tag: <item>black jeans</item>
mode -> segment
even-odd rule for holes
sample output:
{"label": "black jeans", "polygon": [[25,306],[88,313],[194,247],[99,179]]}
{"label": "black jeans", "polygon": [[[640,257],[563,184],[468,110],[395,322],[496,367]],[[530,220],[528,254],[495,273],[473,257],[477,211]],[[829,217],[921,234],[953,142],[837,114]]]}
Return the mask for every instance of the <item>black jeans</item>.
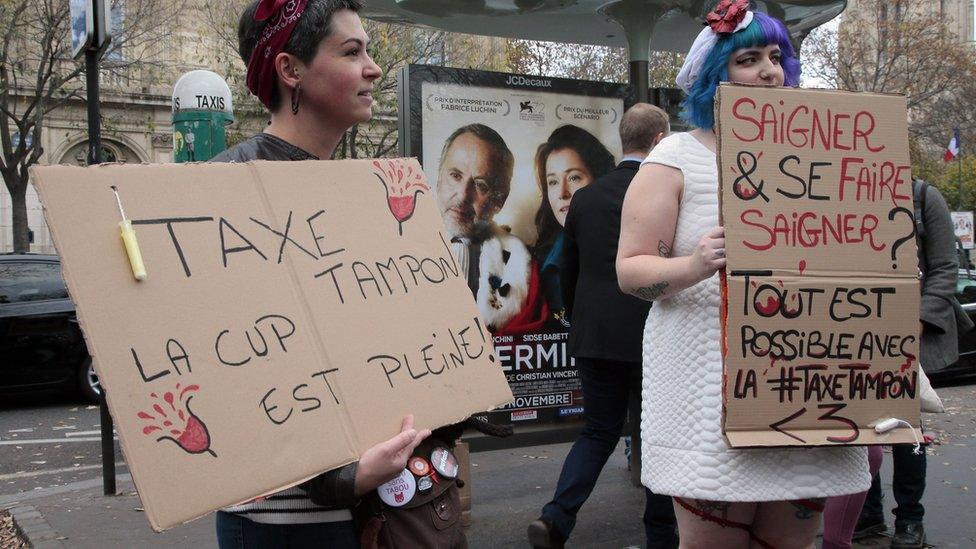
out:
{"label": "black jeans", "polygon": [[[893,510],[896,525],[911,523],[921,523],[924,515],[924,508],[921,502],[925,487],[927,462],[924,450],[920,455],[914,454],[912,444],[892,445],[893,471],[892,489],[897,506]],[[861,513],[861,517],[884,518],[880,474],[874,477]]]}
{"label": "black jeans", "polygon": [[[575,525],[577,513],[591,493],[606,462],[615,449],[621,435],[626,416],[628,396],[632,387],[641,387],[641,364],[577,357],[576,362],[581,373],[584,408],[584,428],[565,459],[553,499],[543,508],[542,517],[550,521],[556,535],[562,539],[567,539]],[[646,501],[643,519],[649,548],[677,546],[675,515],[670,497],[655,494],[645,489]]]}
{"label": "black jeans", "polygon": [[352,521],[281,525],[259,523],[237,514],[218,511],[216,515],[216,530],[219,549],[306,549],[327,547],[338,549],[358,549],[359,543],[354,526]]}

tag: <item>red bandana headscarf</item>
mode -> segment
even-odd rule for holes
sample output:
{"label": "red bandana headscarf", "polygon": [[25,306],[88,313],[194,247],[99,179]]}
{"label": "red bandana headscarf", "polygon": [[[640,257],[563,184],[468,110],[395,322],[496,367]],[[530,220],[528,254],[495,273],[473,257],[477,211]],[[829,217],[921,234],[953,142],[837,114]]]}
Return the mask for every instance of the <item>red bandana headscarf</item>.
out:
{"label": "red bandana headscarf", "polygon": [[278,53],[282,52],[301,16],[306,7],[308,0],[261,0],[254,14],[254,21],[264,21],[270,19],[263,30],[252,52],[247,68],[247,87],[266,107],[271,108],[271,101],[276,82],[276,71],[274,62]]}

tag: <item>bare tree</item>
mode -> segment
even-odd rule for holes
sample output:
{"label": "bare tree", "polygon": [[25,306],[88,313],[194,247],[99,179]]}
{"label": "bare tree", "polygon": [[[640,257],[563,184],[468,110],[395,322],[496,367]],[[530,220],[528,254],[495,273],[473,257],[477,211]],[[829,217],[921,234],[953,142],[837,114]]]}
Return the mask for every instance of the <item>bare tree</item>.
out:
{"label": "bare tree", "polygon": [[969,152],[973,151],[971,144],[976,143],[976,70],[969,66],[967,75],[960,84],[935,98],[927,108],[924,117],[919,117],[913,121],[913,131],[919,138],[924,140],[928,150],[941,157],[951,137],[954,128],[959,128],[962,143],[966,144]]}
{"label": "bare tree", "polygon": [[685,53],[680,53],[660,51],[651,51],[649,61],[649,86],[654,87],[673,88],[677,87],[675,81],[683,63],[686,55]]}
{"label": "bare tree", "polygon": [[[28,184],[28,168],[39,161],[43,153],[41,137],[46,118],[54,111],[64,107],[71,101],[84,101],[84,64],[71,59],[69,2],[63,0],[3,0],[0,4],[0,153],[0,173],[11,196],[14,252],[25,252],[29,250],[26,192]],[[122,27],[113,31],[115,35],[102,63],[102,72],[120,82],[151,77],[153,69],[165,66],[167,61],[158,57],[160,40],[172,30],[172,24],[181,8],[182,2],[159,2],[155,0],[113,0],[112,4],[113,20]]]}
{"label": "bare tree", "polygon": [[[511,40],[508,46],[508,62],[511,70],[522,73],[546,76],[615,82],[624,82],[628,80],[628,57],[625,49],[601,46],[520,40]],[[673,87],[675,78],[683,60],[683,55],[670,52],[651,51],[649,59],[649,84],[653,87]]]}
{"label": "bare tree", "polygon": [[837,31],[819,27],[803,43],[804,73],[831,86],[845,90],[905,94],[908,106],[913,174],[938,186],[950,204],[958,208],[972,208],[976,199],[976,164],[970,158],[950,164],[943,162],[942,155],[955,127],[959,127],[964,143],[972,143],[976,136],[976,63],[970,45],[951,32],[936,3],[923,0],[861,0],[850,7]]}
{"label": "bare tree", "polygon": [[622,48],[615,48],[600,46],[524,40],[511,40],[508,46],[508,62],[512,71],[521,73],[545,76],[615,82],[626,81],[628,73],[626,51]]}
{"label": "bare tree", "polygon": [[971,116],[976,104],[976,95],[972,94],[976,67],[971,47],[949,31],[945,19],[925,0],[862,0],[855,9],[845,13],[843,21],[836,31],[822,27],[814,31],[805,41],[803,47],[804,74],[842,90],[905,94],[910,112],[910,132],[927,146],[934,147],[946,139],[953,126],[946,117]]}
{"label": "bare tree", "polygon": [[243,107],[250,111],[262,108],[256,97],[252,96],[246,87],[246,66],[239,56],[238,24],[241,13],[252,0],[211,0],[202,4],[203,32],[209,34],[216,39],[218,53],[212,61],[217,65],[211,68],[220,73],[230,86],[233,96],[235,108]]}

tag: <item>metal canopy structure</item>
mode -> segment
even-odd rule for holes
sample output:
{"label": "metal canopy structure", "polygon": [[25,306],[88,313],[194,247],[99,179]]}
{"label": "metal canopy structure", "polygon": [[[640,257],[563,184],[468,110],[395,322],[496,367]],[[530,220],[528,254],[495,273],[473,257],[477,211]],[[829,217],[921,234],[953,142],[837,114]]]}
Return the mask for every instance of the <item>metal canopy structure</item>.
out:
{"label": "metal canopy structure", "polygon": [[[648,101],[647,75],[649,51],[687,52],[701,28],[704,17],[714,6],[718,0],[370,0],[364,15],[375,20],[424,26],[454,32],[509,38],[607,46],[628,48],[630,62],[630,81],[634,85],[638,101]],[[795,43],[799,43],[811,30],[839,15],[847,7],[847,0],[790,0],[786,1],[754,0],[753,6],[782,20],[787,24]]]}
{"label": "metal canopy structure", "polygon": [[[455,32],[512,38],[620,47],[628,47],[632,60],[647,60],[647,50],[686,52],[699,31],[705,14],[713,8],[715,0],[371,0],[364,14],[375,20],[421,25]],[[845,9],[847,0],[792,0],[784,1],[760,0],[753,2],[757,8],[785,21],[795,39],[801,38],[812,29],[835,17]]]}

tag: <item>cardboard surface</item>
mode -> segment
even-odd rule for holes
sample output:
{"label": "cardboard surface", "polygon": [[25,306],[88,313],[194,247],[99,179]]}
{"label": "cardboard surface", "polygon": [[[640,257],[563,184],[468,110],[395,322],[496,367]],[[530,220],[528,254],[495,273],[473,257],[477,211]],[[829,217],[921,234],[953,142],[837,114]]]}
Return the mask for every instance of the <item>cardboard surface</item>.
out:
{"label": "cardboard surface", "polygon": [[902,96],[726,85],[720,86],[716,102],[722,224],[726,231],[727,258],[723,314],[725,378],[724,433],[733,447],[858,444],[885,444],[915,441],[912,430],[904,426],[879,435],[872,426],[892,416],[919,426],[917,379],[919,293],[905,101]]}
{"label": "cardboard surface", "polygon": [[[364,450],[398,432],[402,415],[415,413],[417,428],[442,426],[510,402],[511,395],[469,291],[441,233],[443,226],[417,161],[260,162],[241,164],[50,166],[32,170],[63,265],[64,275],[111,409],[126,457],[153,528],[165,529],[220,508],[278,490],[357,459]],[[117,185],[127,217],[133,220],[149,278],[135,282],[119,234],[120,215],[110,185]]]}

